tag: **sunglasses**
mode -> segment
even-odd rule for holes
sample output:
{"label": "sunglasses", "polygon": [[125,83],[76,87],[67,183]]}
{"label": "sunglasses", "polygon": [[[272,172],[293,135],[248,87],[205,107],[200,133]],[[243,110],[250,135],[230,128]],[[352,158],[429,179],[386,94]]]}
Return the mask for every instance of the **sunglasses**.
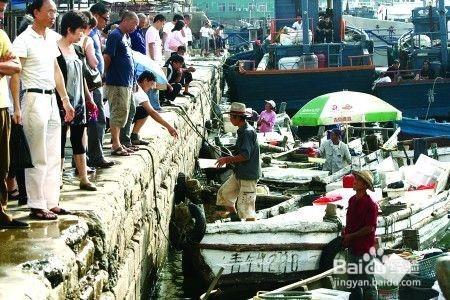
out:
{"label": "sunglasses", "polygon": [[102,15],[99,16],[106,22],[109,22],[110,18],[108,17],[106,17]]}

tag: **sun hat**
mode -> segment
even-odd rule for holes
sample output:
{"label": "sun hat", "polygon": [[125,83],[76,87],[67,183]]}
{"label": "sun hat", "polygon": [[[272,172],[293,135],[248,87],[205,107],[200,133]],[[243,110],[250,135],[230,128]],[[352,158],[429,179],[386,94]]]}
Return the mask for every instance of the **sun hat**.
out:
{"label": "sun hat", "polygon": [[339,128],[334,128],[330,131],[333,133],[339,136],[341,136],[342,132]]}
{"label": "sun hat", "polygon": [[276,104],[274,100],[265,100],[265,102],[270,104],[272,107],[272,109],[275,109],[276,108]]}
{"label": "sun hat", "polygon": [[367,185],[369,190],[374,191],[373,185],[374,179],[372,172],[368,170],[363,170],[361,171],[353,171],[353,173],[356,177],[357,176],[363,180]]}
{"label": "sun hat", "polygon": [[228,111],[227,113],[231,115],[245,116],[249,116],[252,114],[246,109],[246,105],[243,103],[236,102],[232,102],[231,105],[229,113]]}

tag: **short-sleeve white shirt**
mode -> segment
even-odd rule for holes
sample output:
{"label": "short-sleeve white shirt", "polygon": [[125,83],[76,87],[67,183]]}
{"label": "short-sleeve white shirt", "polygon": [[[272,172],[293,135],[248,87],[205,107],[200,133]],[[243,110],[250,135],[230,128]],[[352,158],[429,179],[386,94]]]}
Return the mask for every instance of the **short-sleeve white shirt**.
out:
{"label": "short-sleeve white shirt", "polygon": [[167,35],[170,34],[170,33],[175,26],[173,23],[174,22],[169,22],[165,23],[165,24],[163,28],[163,32],[167,34]]}
{"label": "short-sleeve white shirt", "polygon": [[150,101],[148,96],[140,86],[138,84],[138,91],[133,94],[133,96],[134,102],[136,107],[140,106],[142,103]]}
{"label": "short-sleeve white shirt", "polygon": [[292,28],[298,31],[302,31],[303,29],[302,22],[299,22],[297,21],[293,23]]}
{"label": "short-sleeve white shirt", "polygon": [[162,42],[160,37],[159,32],[154,26],[152,26],[147,30],[145,38],[146,42],[146,52],[148,56],[149,54],[149,44],[153,42],[152,48],[153,46],[154,59],[157,63],[162,61]]}
{"label": "short-sleeve white shirt", "polygon": [[191,42],[193,41],[193,37],[191,29],[187,26],[184,27],[185,38],[187,42]]}
{"label": "short-sleeve white shirt", "polygon": [[201,37],[211,37],[211,36],[213,32],[214,31],[210,28],[206,27],[201,27],[200,31]]}
{"label": "short-sleeve white shirt", "polygon": [[26,58],[25,62],[22,66],[21,79],[24,89],[35,88],[48,90],[53,89],[56,87],[54,76],[54,67],[55,60],[60,54],[57,46],[58,34],[52,30],[47,28],[45,32],[45,38],[34,31],[30,25],[27,29],[14,40],[13,45],[13,52],[20,58]]}

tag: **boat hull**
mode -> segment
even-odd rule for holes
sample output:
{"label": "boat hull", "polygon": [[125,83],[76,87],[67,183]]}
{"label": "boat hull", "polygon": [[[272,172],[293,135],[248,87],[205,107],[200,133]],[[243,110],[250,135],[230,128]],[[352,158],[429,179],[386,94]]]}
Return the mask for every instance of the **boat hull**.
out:
{"label": "boat hull", "polygon": [[282,70],[250,71],[240,72],[232,67],[224,70],[229,90],[229,100],[242,102],[254,109],[263,109],[264,104],[263,99],[272,99],[278,102],[287,102],[287,108],[288,112],[295,112],[310,100],[322,94],[346,90],[370,93],[375,71],[374,66],[355,66],[353,67],[327,68],[304,70]]}
{"label": "boat hull", "polygon": [[[412,118],[416,117],[423,118],[427,117],[448,118],[450,117],[450,103],[449,99],[450,91],[450,79],[449,79],[433,81],[435,80],[405,81],[397,83],[383,83],[379,84],[375,87],[374,92],[377,96],[402,111],[403,116]],[[434,101],[429,105],[429,95],[433,89],[434,84]],[[429,107],[428,116],[427,114],[428,106]]]}
{"label": "boat hull", "polygon": [[[184,253],[184,259],[190,261],[191,268],[195,270],[195,275],[200,277],[205,284],[211,281],[222,266],[224,270],[218,284],[220,286],[258,284],[266,284],[270,282],[287,282],[319,272],[319,262],[322,250],[327,244],[340,234],[336,224],[317,221],[317,207],[305,207],[298,209],[306,211],[302,214],[294,212],[272,218],[276,221],[262,220],[262,224],[248,222],[242,223],[208,224],[207,232],[201,243]],[[376,233],[381,239],[382,248],[398,247],[402,242],[404,229],[417,229],[420,245],[430,244],[440,233],[444,232],[449,225],[446,213],[450,207],[450,197],[448,191],[426,198],[426,204],[405,209],[386,216],[379,216]],[[290,220],[306,219],[301,215],[309,215],[315,220],[311,222],[303,222],[303,224],[293,221],[293,226],[289,225]]]}

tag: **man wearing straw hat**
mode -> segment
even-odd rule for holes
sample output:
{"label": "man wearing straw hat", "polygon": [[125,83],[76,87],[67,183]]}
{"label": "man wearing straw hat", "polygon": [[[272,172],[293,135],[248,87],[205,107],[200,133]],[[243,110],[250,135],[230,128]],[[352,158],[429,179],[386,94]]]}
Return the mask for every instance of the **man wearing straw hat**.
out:
{"label": "man wearing straw hat", "polygon": [[325,158],[325,162],[323,166],[323,171],[330,171],[332,174],[340,170],[345,167],[345,162],[351,163],[351,156],[347,144],[341,141],[341,130],[337,128],[333,128],[331,132],[330,140],[326,140],[326,141],[322,143],[319,149],[319,153],[321,157]]}
{"label": "man wearing straw hat", "polygon": [[[377,290],[373,270],[373,256],[375,253],[375,232],[377,224],[378,206],[367,193],[368,189],[374,192],[373,183],[373,176],[370,170],[354,171],[355,180],[353,186],[356,194],[350,198],[346,216],[346,226],[343,230],[343,246],[348,249],[348,265],[347,269],[348,277],[352,282],[352,293],[350,299],[373,299],[377,299]],[[361,288],[364,296],[361,298]],[[366,272],[371,269],[373,272]]]}
{"label": "man wearing straw hat", "polygon": [[217,205],[225,206],[230,214],[232,220],[238,218],[253,221],[256,219],[255,212],[256,188],[257,182],[261,175],[260,154],[256,131],[246,120],[249,114],[244,103],[232,102],[230,110],[230,120],[233,125],[239,127],[237,131],[236,150],[236,154],[232,156],[218,158],[216,163],[218,167],[231,163],[234,167],[234,172],[218,191],[217,200]]}

